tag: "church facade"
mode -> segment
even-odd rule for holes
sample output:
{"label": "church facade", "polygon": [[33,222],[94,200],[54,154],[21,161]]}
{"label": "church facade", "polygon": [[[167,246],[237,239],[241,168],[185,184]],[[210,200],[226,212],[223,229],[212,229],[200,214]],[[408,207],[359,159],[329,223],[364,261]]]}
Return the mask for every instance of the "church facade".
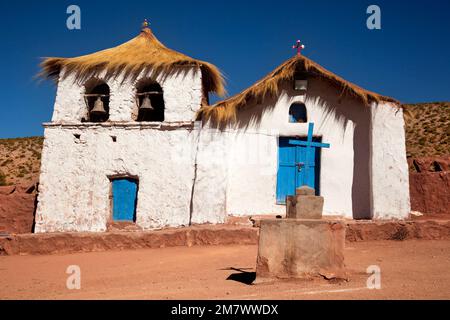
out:
{"label": "church facade", "polygon": [[230,216],[272,215],[285,213],[285,198],[302,185],[311,185],[325,200],[323,214],[353,219],[405,219],[410,215],[409,188],[402,109],[394,99],[367,91],[340,78],[303,56],[297,56],[287,61],[254,85],[235,96],[210,106],[208,102],[208,93],[224,93],[222,76],[216,67],[206,62],[196,60],[169,49],[157,40],[148,26],[144,26],[139,36],[117,47],[75,58],[48,58],[42,64],[44,76],[56,79],[58,88],[51,122],[44,124],[45,134],[35,228],[36,232],[106,231],[113,224],[130,224],[140,229],[155,229],[205,223],[222,223]]}

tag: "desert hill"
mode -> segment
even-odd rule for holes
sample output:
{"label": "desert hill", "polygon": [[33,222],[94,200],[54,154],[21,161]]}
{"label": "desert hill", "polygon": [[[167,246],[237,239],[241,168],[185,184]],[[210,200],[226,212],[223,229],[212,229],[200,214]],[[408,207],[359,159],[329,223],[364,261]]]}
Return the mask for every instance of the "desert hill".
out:
{"label": "desert hill", "polygon": [[43,142],[43,137],[30,137],[26,138],[0,139],[0,186],[7,185],[28,184],[38,179],[39,175],[41,154]]}
{"label": "desert hill", "polygon": [[404,109],[406,140],[407,156],[415,158],[420,157],[442,156],[450,154],[450,102],[436,102],[432,103],[409,104],[403,105]]}

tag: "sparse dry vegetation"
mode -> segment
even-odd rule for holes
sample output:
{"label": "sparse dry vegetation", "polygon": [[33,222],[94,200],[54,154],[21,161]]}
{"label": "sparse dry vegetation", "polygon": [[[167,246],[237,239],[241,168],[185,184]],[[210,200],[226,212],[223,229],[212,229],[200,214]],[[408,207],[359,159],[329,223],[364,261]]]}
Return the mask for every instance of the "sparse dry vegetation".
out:
{"label": "sparse dry vegetation", "polygon": [[403,106],[404,110],[406,138],[407,157],[440,156],[450,154],[450,102],[436,102],[432,103],[409,104]]}
{"label": "sparse dry vegetation", "polygon": [[29,137],[25,138],[0,139],[0,185],[10,185],[22,183],[28,183],[34,180],[38,179],[40,168],[40,161],[43,141],[43,137]]}

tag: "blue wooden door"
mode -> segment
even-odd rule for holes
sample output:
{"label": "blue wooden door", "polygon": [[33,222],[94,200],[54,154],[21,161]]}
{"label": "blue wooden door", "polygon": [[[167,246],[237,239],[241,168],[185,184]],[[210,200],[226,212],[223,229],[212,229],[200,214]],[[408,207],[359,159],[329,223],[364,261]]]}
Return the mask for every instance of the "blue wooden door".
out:
{"label": "blue wooden door", "polygon": [[132,179],[125,178],[123,179],[117,179],[112,181],[113,208],[113,221],[135,221],[136,212],[137,188],[137,181]]}
{"label": "blue wooden door", "polygon": [[[315,189],[318,196],[320,192],[319,188],[320,168],[320,148],[313,148],[313,152],[306,152],[307,148],[305,146],[295,145],[289,142],[291,141],[300,140],[306,141],[306,138],[298,138],[280,137],[279,140],[278,163],[277,184],[277,189],[276,194],[277,204],[286,204],[286,196],[291,195],[295,195],[295,189],[300,186],[307,185]],[[319,142],[321,138],[314,138],[313,141]]]}

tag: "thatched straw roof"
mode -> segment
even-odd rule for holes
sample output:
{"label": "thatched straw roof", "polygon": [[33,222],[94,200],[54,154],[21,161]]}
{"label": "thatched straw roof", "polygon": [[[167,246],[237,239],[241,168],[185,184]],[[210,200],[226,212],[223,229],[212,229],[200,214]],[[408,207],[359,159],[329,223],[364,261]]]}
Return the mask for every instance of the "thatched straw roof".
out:
{"label": "thatched straw roof", "polygon": [[136,76],[143,71],[150,71],[158,73],[180,72],[183,67],[190,66],[196,66],[201,69],[204,88],[207,92],[214,92],[221,96],[225,93],[223,77],[218,68],[209,63],[197,60],[165,47],[153,34],[149,27],[144,26],[140,34],[136,37],[127,42],[116,47],[83,56],[71,58],[45,58],[41,65],[42,69],[41,76],[58,80],[60,72],[64,67],[66,71],[65,75],[71,74],[75,74],[78,79],[86,80],[99,73],[106,70],[108,78],[118,75],[122,70],[127,75]]}
{"label": "thatched straw roof", "polygon": [[265,77],[250,87],[238,94],[232,97],[222,101],[212,106],[203,106],[197,114],[197,118],[201,118],[206,120],[211,119],[218,123],[223,123],[236,120],[236,116],[238,111],[249,106],[252,101],[260,102],[266,97],[272,97],[278,94],[281,82],[288,80],[293,81],[295,73],[306,74],[306,76],[319,78],[329,82],[340,90],[342,95],[349,95],[361,100],[367,105],[373,101],[385,101],[398,103],[395,99],[377,94],[366,90],[354,84],[349,82],[327,70],[311,60],[303,56],[295,56],[285,62]]}

